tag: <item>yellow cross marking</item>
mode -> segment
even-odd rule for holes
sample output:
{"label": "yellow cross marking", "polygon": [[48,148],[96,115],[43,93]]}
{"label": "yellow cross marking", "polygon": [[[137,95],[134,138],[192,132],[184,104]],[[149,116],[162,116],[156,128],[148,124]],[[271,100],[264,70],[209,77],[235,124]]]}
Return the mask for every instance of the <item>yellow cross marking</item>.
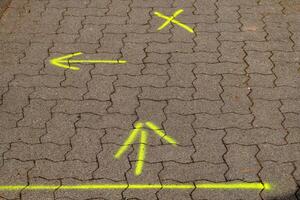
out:
{"label": "yellow cross marking", "polygon": [[161,30],[165,27],[170,23],[172,22],[172,23],[176,24],[181,27],[192,33],[194,33],[193,29],[186,25],[182,23],[177,20],[175,20],[175,17],[182,13],[184,10],[182,9],[177,10],[171,17],[166,16],[161,13],[157,12],[154,12],[154,14],[162,18],[167,20],[156,30]]}

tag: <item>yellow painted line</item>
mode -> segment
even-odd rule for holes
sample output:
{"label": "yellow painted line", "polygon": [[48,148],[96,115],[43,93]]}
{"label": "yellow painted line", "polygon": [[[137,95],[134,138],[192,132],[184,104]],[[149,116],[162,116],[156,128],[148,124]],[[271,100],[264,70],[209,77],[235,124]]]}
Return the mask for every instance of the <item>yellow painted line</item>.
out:
{"label": "yellow painted line", "polygon": [[184,11],[182,9],[178,10],[174,13],[172,17],[169,17],[159,12],[154,12],[155,15],[166,20],[167,21],[163,23],[157,30],[161,30],[162,29],[166,26],[171,22],[178,25],[179,26],[192,33],[194,33],[193,29],[189,27],[189,26],[182,23],[177,20],[175,20],[175,17],[179,15],[179,14]]}
{"label": "yellow painted line", "polygon": [[268,183],[205,183],[201,184],[161,184],[128,184],[130,185],[124,184],[91,184],[69,185],[28,185],[30,186],[22,185],[0,185],[0,191],[12,191],[25,189],[26,190],[84,190],[108,190],[139,189],[168,189],[172,190],[183,189],[210,189],[233,190],[270,190],[272,186]]}
{"label": "yellow painted line", "polygon": [[140,130],[143,126],[143,124],[139,122],[137,124],[136,122],[135,129],[132,130],[129,136],[125,141],[124,143],[115,154],[114,157],[118,159],[121,157],[124,152],[128,149],[131,144],[133,144],[133,143],[137,136]]}
{"label": "yellow painted line", "polygon": [[100,63],[117,64],[124,64],[128,62],[125,60],[68,60],[71,58],[83,54],[80,52],[76,52],[78,53],[74,53],[63,56],[56,58],[54,58],[50,59],[50,63],[55,66],[58,67],[64,68],[66,69],[79,70],[80,68],[73,66],[66,65],[65,63],[69,64],[74,63]]}
{"label": "yellow painted line", "polygon": [[138,159],[136,164],[135,173],[136,176],[140,175],[142,172],[143,167],[145,158],[146,150],[147,141],[148,133],[146,131],[142,130],[141,133],[141,137],[140,142],[141,142],[139,146]]}
{"label": "yellow painted line", "polygon": [[[173,17],[171,17],[166,20],[167,21],[163,23],[158,29],[159,30],[161,30],[162,29],[170,23],[171,23],[172,20],[184,11],[183,9],[179,9],[181,10],[177,10],[172,16]],[[158,12],[155,12],[157,16],[161,16],[162,15]]]}
{"label": "yellow painted line", "polygon": [[145,123],[147,124],[146,125],[158,135],[162,138],[166,140],[169,143],[175,146],[176,146],[177,143],[176,140],[169,136],[164,132],[160,130],[160,128],[153,123],[149,121]]}

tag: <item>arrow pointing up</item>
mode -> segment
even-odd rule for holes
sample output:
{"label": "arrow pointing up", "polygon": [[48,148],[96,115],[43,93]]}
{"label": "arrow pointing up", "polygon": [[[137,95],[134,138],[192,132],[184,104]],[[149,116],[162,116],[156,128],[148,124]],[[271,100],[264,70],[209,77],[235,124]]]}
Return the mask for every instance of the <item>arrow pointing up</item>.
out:
{"label": "arrow pointing up", "polygon": [[[127,138],[123,144],[118,150],[115,154],[114,157],[118,160],[123,154],[129,147],[129,146],[133,144],[136,139],[139,134],[140,136],[139,148],[138,155],[138,159],[136,165],[135,171],[135,175],[139,176],[142,172],[143,167],[146,153],[146,149],[148,136],[148,132],[143,129],[144,125],[143,123],[139,122],[135,124],[135,129],[132,130]],[[155,133],[167,142],[175,146],[177,145],[176,141],[171,137],[165,134],[164,131],[160,130],[154,123],[150,122],[146,122],[145,125]]]}
{"label": "arrow pointing up", "polygon": [[127,62],[128,61],[122,60],[68,60],[71,58],[82,54],[81,52],[77,52],[77,53],[70,54],[63,56],[51,59],[50,62],[52,65],[63,68],[74,70],[79,70],[80,68],[72,66],[69,65],[72,63],[100,63],[117,64],[123,64]]}

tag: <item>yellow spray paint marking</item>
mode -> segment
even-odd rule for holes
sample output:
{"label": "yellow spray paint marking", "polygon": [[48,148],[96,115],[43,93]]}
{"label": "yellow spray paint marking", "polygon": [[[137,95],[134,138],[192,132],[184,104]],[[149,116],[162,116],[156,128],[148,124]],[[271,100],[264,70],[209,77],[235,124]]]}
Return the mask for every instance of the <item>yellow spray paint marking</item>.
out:
{"label": "yellow spray paint marking", "polygon": [[177,20],[175,20],[175,17],[182,13],[185,10],[181,9],[179,10],[178,10],[170,17],[166,16],[159,12],[154,12],[155,15],[166,20],[167,21],[163,23],[157,30],[161,30],[170,23],[172,22],[173,23],[178,25],[179,26],[192,33],[194,33],[193,29],[186,25],[182,23]]}
{"label": "yellow spray paint marking", "polygon": [[91,184],[69,185],[28,185],[30,186],[22,185],[0,185],[0,191],[9,191],[24,190],[22,189],[29,190],[108,190],[141,189],[164,189],[175,190],[179,189],[183,190],[188,189],[209,189],[232,190],[270,190],[272,186],[268,183],[263,183],[258,182],[254,183],[215,183],[191,184],[134,184]]}
{"label": "yellow spray paint marking", "polygon": [[[63,68],[68,69],[75,70],[79,70],[80,68],[72,66],[70,66],[71,63],[100,63],[117,64],[124,64],[128,61],[122,60],[68,60],[71,58],[82,54],[81,52],[77,52],[77,53],[70,54],[56,58],[51,59],[50,62],[52,65]],[[67,65],[68,63],[69,65]]]}
{"label": "yellow spray paint marking", "polygon": [[147,142],[148,134],[148,132],[143,129],[144,125],[145,125],[155,133],[162,138],[167,142],[175,146],[176,146],[177,142],[171,137],[165,134],[163,131],[159,130],[159,127],[155,125],[155,124],[151,122],[147,122],[144,124],[140,122],[136,122],[135,129],[132,130],[127,138],[123,144],[118,150],[115,154],[114,157],[118,160],[123,154],[134,142],[138,135],[140,135],[140,139],[138,157],[135,170],[135,175],[137,176],[141,174],[142,172],[145,159]]}

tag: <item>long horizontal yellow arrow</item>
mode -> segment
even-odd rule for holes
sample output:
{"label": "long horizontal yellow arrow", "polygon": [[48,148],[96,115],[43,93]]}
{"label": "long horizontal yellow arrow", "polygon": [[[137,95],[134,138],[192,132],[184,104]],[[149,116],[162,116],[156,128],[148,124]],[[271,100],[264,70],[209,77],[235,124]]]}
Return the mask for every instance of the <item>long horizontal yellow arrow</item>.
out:
{"label": "long horizontal yellow arrow", "polygon": [[64,64],[67,63],[69,64],[74,63],[100,63],[117,64],[124,64],[128,62],[124,60],[68,60],[71,58],[82,54],[81,52],[77,52],[77,53],[70,54],[56,58],[51,59],[50,62],[52,65],[63,68],[74,70],[79,70],[80,68]]}
{"label": "long horizontal yellow arrow", "polygon": [[232,190],[236,189],[245,190],[270,190],[272,186],[268,183],[263,183],[257,182],[255,183],[215,183],[191,184],[91,184],[69,185],[28,185],[30,186],[22,185],[0,185],[0,191],[10,191],[26,189],[27,190],[58,190],[56,189],[63,190],[97,190],[128,189],[173,189],[171,190],[178,189],[221,189],[228,190],[228,189]]}

